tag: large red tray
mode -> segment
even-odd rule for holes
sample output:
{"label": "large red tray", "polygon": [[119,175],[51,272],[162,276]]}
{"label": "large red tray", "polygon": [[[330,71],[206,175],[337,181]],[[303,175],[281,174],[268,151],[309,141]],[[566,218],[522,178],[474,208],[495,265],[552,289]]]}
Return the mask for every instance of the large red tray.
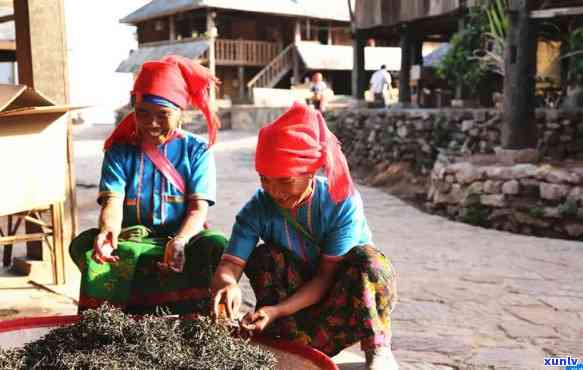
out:
{"label": "large red tray", "polygon": [[[76,323],[81,318],[77,315],[69,315],[67,316],[31,317],[0,321],[0,348],[10,348],[19,347],[28,342],[39,338],[47,332],[47,330],[42,330]],[[328,356],[321,352],[308,346],[293,342],[288,341],[263,338],[254,338],[253,341],[303,358],[311,362],[322,370],[338,370],[338,368]],[[15,335],[6,335],[12,333]]]}

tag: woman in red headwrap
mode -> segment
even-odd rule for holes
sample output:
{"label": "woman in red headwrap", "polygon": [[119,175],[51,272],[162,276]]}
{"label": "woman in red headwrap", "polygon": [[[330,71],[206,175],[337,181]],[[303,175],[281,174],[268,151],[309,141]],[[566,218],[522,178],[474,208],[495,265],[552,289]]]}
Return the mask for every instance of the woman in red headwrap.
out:
{"label": "woman in red headwrap", "polygon": [[[162,306],[174,313],[187,314],[208,311],[210,281],[227,241],[223,235],[204,228],[209,206],[215,203],[215,166],[213,154],[209,149],[215,139],[219,121],[209,110],[207,90],[218,81],[207,69],[185,58],[169,55],[161,60],[145,62],[136,77],[131,96],[133,110],[117,127],[106,141],[98,201],[101,206],[99,228],[83,232],[71,242],[70,254],[82,273],[79,309],[93,308],[107,301],[132,313],[149,313]],[[209,130],[209,142],[179,128],[180,113],[190,105],[200,109],[206,118]]]}
{"label": "woman in red headwrap", "polygon": [[[212,285],[212,296],[215,314],[219,314],[219,307],[224,304],[228,317],[236,318],[241,304],[241,292],[238,282],[243,272],[248,276],[257,299],[256,311],[247,314],[242,320],[242,327],[250,332],[302,342],[318,349],[331,356],[359,341],[366,354],[368,369],[397,369],[391,350],[391,312],[396,302],[396,279],[394,270],[389,260],[373,246],[372,238],[364,213],[361,198],[354,188],[345,158],[335,137],[328,129],[321,114],[305,105],[295,104],[292,108],[271,124],[261,129],[256,150],[256,169],[259,174],[262,186],[238,214],[228,247],[215,274]],[[325,177],[315,176],[322,169]]]}

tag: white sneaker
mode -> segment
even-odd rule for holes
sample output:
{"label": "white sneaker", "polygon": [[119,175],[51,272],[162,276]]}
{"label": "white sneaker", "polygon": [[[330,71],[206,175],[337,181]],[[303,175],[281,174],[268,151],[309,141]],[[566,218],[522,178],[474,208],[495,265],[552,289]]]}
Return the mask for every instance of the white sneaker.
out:
{"label": "white sneaker", "polygon": [[374,350],[365,352],[365,360],[366,358],[365,369],[368,370],[398,370],[399,366],[394,357],[390,347],[382,346],[384,347],[378,347]]}

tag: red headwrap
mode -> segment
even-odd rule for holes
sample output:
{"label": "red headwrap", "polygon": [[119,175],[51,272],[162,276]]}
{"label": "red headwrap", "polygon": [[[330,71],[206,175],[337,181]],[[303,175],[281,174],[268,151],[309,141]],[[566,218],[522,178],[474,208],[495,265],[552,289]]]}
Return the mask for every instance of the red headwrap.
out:
{"label": "red headwrap", "polygon": [[[143,95],[155,95],[166,99],[184,109],[190,104],[200,109],[206,118],[209,134],[209,145],[214,144],[220,123],[216,115],[211,112],[208,103],[208,87],[213,88],[211,84],[221,82],[205,68],[189,59],[175,55],[170,55],[156,61],[148,61],[143,64],[137,76],[131,93],[135,102],[140,102]],[[136,128],[135,116],[132,112],[121,121],[105,142],[104,146],[106,150],[114,143],[132,143]]]}
{"label": "red headwrap", "polygon": [[345,156],[342,152],[338,140],[329,130],[320,112],[296,102],[290,109],[272,123],[262,128],[259,133],[255,162],[257,172],[264,176],[273,177],[290,177],[310,173],[314,173],[324,166],[329,188],[332,199],[337,203],[349,197],[353,193],[354,188]]}

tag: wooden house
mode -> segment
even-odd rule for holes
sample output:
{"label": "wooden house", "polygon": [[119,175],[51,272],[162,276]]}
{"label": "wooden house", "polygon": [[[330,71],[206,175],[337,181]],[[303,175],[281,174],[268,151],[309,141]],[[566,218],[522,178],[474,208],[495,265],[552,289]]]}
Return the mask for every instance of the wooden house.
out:
{"label": "wooden house", "polygon": [[[424,65],[421,53],[423,43],[432,42],[447,42],[455,33],[464,28],[464,18],[470,8],[482,5],[488,0],[356,0],[355,9],[355,20],[358,36],[363,39],[374,38],[382,40],[385,44],[401,46],[400,91],[400,101],[405,104],[411,101],[411,87],[416,87],[418,82],[423,80],[422,69],[411,67]],[[517,9],[524,6],[529,17],[529,23],[535,26],[541,22],[552,23],[560,30],[560,34],[564,35],[568,34],[568,26],[576,16],[581,17],[583,0],[533,0],[525,1],[508,0],[509,12],[517,21],[518,17]],[[533,56],[534,69],[545,74],[557,75],[557,68],[548,61],[557,59],[559,53],[547,44],[538,43],[535,35],[534,40],[539,56]]]}
{"label": "wooden house", "polygon": [[[168,54],[179,54],[206,63],[222,81],[219,97],[229,97],[235,102],[243,100],[256,88],[288,88],[295,84],[299,84],[316,71],[322,72],[337,94],[351,94],[350,75],[353,68],[352,57],[352,39],[348,6],[346,2],[335,0],[258,0],[238,1],[216,0],[182,0],[176,1],[154,0],[122,19],[121,23],[136,25],[139,49],[132,52],[120,65],[117,72],[135,72],[144,61],[159,58]],[[378,69],[381,64],[388,64],[392,60],[391,51],[378,48],[368,52],[368,71]]]}
{"label": "wooden house", "polygon": [[[520,149],[536,147],[536,128],[534,119],[535,95],[535,76],[540,65],[537,61],[539,54],[540,29],[545,25],[554,24],[559,31],[557,39],[564,39],[573,25],[581,27],[583,16],[583,0],[507,0],[508,28],[506,34],[504,57],[504,97],[505,125],[502,131],[502,146],[506,149]],[[355,8],[356,36],[356,44],[362,49],[366,39],[372,37],[380,38],[389,43],[398,43],[401,47],[401,66],[399,78],[399,101],[404,105],[411,103],[411,66],[422,63],[421,50],[424,41],[446,41],[457,31],[464,28],[464,20],[469,8],[483,4],[486,0],[356,0]],[[364,90],[363,75],[362,64],[355,65],[357,86],[357,94]],[[363,54],[362,50],[356,49],[355,54]]]}

